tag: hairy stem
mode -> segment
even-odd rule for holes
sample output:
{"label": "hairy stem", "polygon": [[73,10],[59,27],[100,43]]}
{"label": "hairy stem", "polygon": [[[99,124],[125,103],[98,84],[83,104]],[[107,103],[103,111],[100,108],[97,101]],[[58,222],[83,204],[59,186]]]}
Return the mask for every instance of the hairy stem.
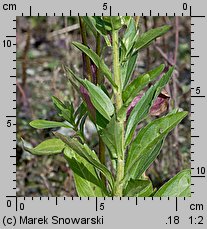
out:
{"label": "hairy stem", "polygon": [[[117,84],[117,89],[114,89],[115,102],[116,110],[116,115],[118,112],[121,108],[123,104],[122,97],[122,92],[121,77],[120,72],[119,53],[119,47],[118,34],[118,30],[113,30],[112,33],[112,37],[113,57],[113,65],[114,79],[116,86]],[[114,190],[114,196],[122,196],[123,194],[123,182],[122,182],[124,175],[124,121],[122,120],[117,120],[119,127],[122,131],[122,143],[121,152],[117,152],[117,167],[115,183]]]}
{"label": "hairy stem", "polygon": [[[99,136],[99,156],[100,162],[104,165],[106,164],[105,149],[105,145],[100,135]],[[96,52],[98,56],[101,56],[101,37],[99,33],[97,31],[96,38]],[[96,83],[100,85],[103,83],[103,77],[101,75],[100,69],[98,68],[96,68]],[[101,173],[101,178],[104,183],[105,185],[106,183],[106,179],[104,175],[102,174]]]}
{"label": "hairy stem", "polygon": [[122,89],[121,82],[120,71],[119,54],[118,36],[118,32],[117,30],[113,30],[112,33],[112,37],[113,55],[113,64],[114,78],[115,84],[119,87],[113,91],[115,91],[115,100],[116,112],[118,112],[122,106],[123,102],[122,101]]}

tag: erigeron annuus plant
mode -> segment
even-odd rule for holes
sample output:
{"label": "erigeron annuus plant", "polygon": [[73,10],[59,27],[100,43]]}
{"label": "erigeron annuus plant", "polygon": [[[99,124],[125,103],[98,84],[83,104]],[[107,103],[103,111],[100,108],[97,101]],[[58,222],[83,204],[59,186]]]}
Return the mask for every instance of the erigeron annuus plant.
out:
{"label": "erigeron annuus plant", "polygon": [[[35,120],[30,123],[32,127],[40,129],[59,127],[72,128],[75,133],[73,137],[66,136],[54,131],[54,138],[46,140],[34,148],[24,148],[29,152],[35,155],[53,155],[62,153],[73,171],[77,193],[81,196],[129,196],[133,197],[162,196],[190,196],[190,170],[183,170],[157,190],[154,188],[149,178],[145,176],[145,172],[160,153],[164,141],[169,132],[180,123],[187,114],[187,112],[176,109],[165,116],[155,119],[137,131],[135,131],[139,123],[144,120],[152,113],[156,114],[161,106],[166,102],[160,95],[165,86],[170,80],[174,67],[167,68],[162,64],[144,74],[138,76],[132,81],[132,77],[140,51],[156,39],[170,30],[170,26],[164,26],[150,30],[140,35],[138,25],[139,17],[79,17],[83,43],[73,42],[72,44],[82,52],[85,61],[84,66],[85,76],[78,76],[69,67],[64,67],[69,80],[82,98],[81,102],[76,110],[71,102],[63,102],[53,95],[52,100],[59,115],[65,122],[58,122],[43,120]],[[85,139],[84,128],[86,118],[90,119],[95,124],[99,140],[99,153],[90,148]],[[112,51],[112,71],[104,61],[104,52],[100,42],[103,37],[105,45],[110,47]],[[86,37],[86,30],[90,30],[96,38],[96,51],[88,47]],[[112,168],[107,167],[106,154],[108,155]],[[111,92],[106,89],[106,80],[111,88]],[[150,82],[152,86],[147,90],[146,89]]]}

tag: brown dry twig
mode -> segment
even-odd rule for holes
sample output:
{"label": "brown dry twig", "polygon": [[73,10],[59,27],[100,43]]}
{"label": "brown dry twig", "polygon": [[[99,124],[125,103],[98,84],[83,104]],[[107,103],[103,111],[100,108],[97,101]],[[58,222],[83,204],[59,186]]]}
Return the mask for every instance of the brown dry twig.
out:
{"label": "brown dry twig", "polygon": [[79,24],[76,24],[72,25],[62,29],[54,31],[48,34],[47,39],[48,37],[48,41],[49,40],[54,37],[60,35],[71,32],[80,28]]}
{"label": "brown dry twig", "polygon": [[157,45],[154,46],[155,48],[159,53],[167,62],[169,65],[173,66],[174,65],[174,61],[168,57],[166,53],[163,52],[161,48]]}
{"label": "brown dry twig", "polygon": [[18,81],[16,81],[16,84],[21,96],[23,104],[23,106],[26,106],[28,103],[26,95],[23,88],[22,87]]}

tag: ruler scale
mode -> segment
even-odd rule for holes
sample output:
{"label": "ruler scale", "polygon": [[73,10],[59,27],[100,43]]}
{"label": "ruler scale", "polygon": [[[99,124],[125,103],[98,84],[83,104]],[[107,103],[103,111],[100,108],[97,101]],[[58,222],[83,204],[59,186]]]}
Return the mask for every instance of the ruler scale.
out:
{"label": "ruler scale", "polygon": [[[204,8],[200,2],[192,1],[174,1],[167,3],[163,0],[159,0],[153,3],[147,1],[141,2],[133,1],[121,2],[117,5],[114,1],[104,1],[90,0],[84,3],[78,0],[74,2],[65,1],[48,3],[40,1],[27,1],[17,0],[8,2],[4,1],[0,3],[2,30],[0,36],[0,42],[2,67],[1,85],[1,123],[2,145],[0,166],[1,168],[1,189],[0,200],[1,205],[0,228],[27,228],[31,227],[46,228],[66,228],[73,225],[77,228],[81,227],[90,228],[92,224],[104,228],[132,226],[139,228],[141,226],[165,228],[169,225],[177,228],[181,228],[189,226],[195,227],[206,228],[207,206],[205,197],[207,189],[206,174],[207,156],[205,151],[206,101],[207,82],[205,72],[205,58],[207,49],[206,40],[206,30],[207,20]],[[49,197],[16,197],[16,16],[76,16],[79,15],[104,15],[111,16],[118,15],[165,16],[191,16],[191,121],[191,161],[192,181],[191,185],[192,197],[188,198],[109,198]]]}

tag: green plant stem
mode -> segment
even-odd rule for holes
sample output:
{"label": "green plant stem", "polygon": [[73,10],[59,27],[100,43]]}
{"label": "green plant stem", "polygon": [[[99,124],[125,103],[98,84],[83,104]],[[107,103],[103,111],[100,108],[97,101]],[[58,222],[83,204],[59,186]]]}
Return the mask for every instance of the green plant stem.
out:
{"label": "green plant stem", "polygon": [[[99,33],[97,33],[96,36],[96,52],[98,56],[101,56],[101,37]],[[103,78],[101,74],[101,72],[99,68],[96,69],[97,84],[101,85],[102,83],[103,85]]]}
{"label": "green plant stem", "polygon": [[[105,149],[105,145],[100,135],[99,138],[99,156],[100,162],[104,165],[106,164]],[[97,33],[96,36],[96,54],[99,56],[101,56],[101,37],[99,33]],[[102,78],[100,70],[98,67],[96,70],[96,83],[100,85],[103,83],[103,76]],[[101,178],[104,183],[105,185],[106,183],[106,179],[104,175],[102,174],[101,173]]]}
{"label": "green plant stem", "polygon": [[116,112],[118,113],[118,112],[122,106],[123,102],[122,99],[122,95],[120,71],[119,54],[118,36],[118,32],[117,30],[113,30],[112,33],[112,37],[113,55],[113,68],[114,78],[115,84],[119,87],[116,89],[114,89],[115,99]]}
{"label": "green plant stem", "polygon": [[[83,64],[84,66],[84,62],[85,62],[87,77],[90,82],[92,82],[93,78],[92,77],[92,73],[90,59],[88,56],[83,53],[82,56],[83,54]],[[80,31],[82,39],[82,43],[87,46],[88,45],[87,42],[86,29],[83,21],[81,17],[79,17]],[[84,71],[84,67],[83,66],[83,71]]]}
{"label": "green plant stem", "polygon": [[[118,34],[118,30],[113,30],[112,33],[112,37],[113,57],[113,64],[114,80],[116,84],[118,87],[116,90],[114,87],[115,104],[116,110],[116,114],[118,113],[121,108],[123,104],[122,97],[122,92],[121,77],[120,72],[119,53],[119,47]],[[124,120],[117,120],[119,127],[121,130],[122,135],[121,152],[117,152],[117,168],[115,181],[114,192],[114,196],[122,196],[123,194],[123,182],[122,182],[124,175]]]}

